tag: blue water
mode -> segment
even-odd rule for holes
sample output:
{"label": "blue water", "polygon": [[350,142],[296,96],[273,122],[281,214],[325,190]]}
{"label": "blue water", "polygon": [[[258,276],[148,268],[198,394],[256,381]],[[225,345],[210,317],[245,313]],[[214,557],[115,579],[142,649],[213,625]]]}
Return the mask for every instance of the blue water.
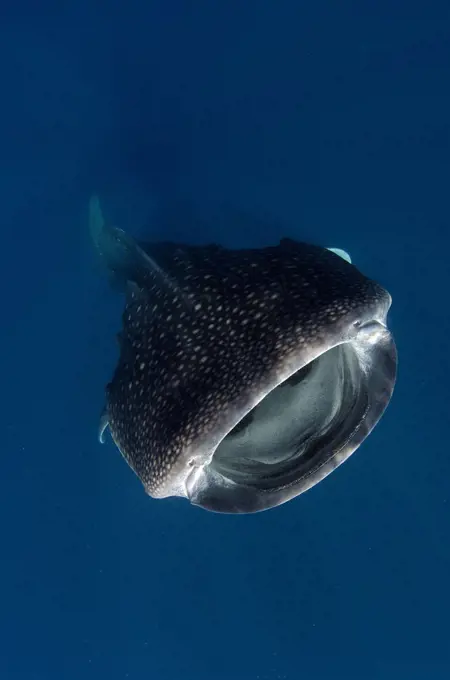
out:
{"label": "blue water", "polygon": [[[450,217],[450,5],[447,0],[314,1],[204,0],[21,2],[3,2],[0,12],[0,122],[1,276],[0,680],[396,680],[447,680],[450,676],[450,459],[449,455]],[[273,511],[241,517],[213,515],[179,500],[150,500],[111,442],[102,448],[95,439],[105,386],[115,366],[122,301],[99,271],[87,234],[87,203],[92,191],[99,192],[109,220],[137,235],[260,246],[286,235],[347,249],[360,270],[381,282],[394,296],[390,322],[399,348],[399,379],[392,403],[374,433],[345,465],[308,493]]]}

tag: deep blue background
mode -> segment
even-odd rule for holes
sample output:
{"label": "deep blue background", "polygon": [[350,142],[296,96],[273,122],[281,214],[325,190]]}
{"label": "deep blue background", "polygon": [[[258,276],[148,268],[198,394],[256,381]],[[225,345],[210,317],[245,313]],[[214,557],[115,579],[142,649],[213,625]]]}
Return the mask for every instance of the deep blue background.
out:
{"label": "deep blue background", "polygon": [[[113,2],[32,0],[0,5],[1,386],[0,565],[0,680],[152,679],[159,680],[374,680],[447,680],[450,676],[450,460],[449,456],[450,132],[450,2],[404,1],[173,0]],[[87,235],[87,201],[92,191],[99,191],[107,216],[122,228],[154,238],[161,234],[193,241],[217,239],[228,245],[265,245],[286,234],[348,249],[357,265],[386,286],[393,296],[391,319],[400,354],[399,382],[388,413],[362,448],[339,470],[312,491],[276,510],[249,517],[219,516],[198,510],[179,500],[151,501],[110,442],[102,448],[95,440],[104,387],[114,367],[122,301],[100,275]]]}

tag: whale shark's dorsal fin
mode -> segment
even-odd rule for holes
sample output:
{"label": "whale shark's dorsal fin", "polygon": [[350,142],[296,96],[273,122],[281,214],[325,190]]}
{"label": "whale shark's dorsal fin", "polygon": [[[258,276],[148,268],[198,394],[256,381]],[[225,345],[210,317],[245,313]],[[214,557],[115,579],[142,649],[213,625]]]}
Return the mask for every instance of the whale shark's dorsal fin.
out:
{"label": "whale shark's dorsal fin", "polygon": [[162,269],[154,259],[140,246],[138,242],[121,229],[107,224],[103,215],[98,197],[94,194],[89,201],[89,227],[91,237],[98,254],[112,276],[115,282],[119,281],[126,284],[126,290],[130,290],[130,284],[136,284],[138,288],[147,288],[153,279],[157,283],[157,286],[173,296],[180,299],[184,305],[190,306],[189,301],[181,290],[176,281]]}

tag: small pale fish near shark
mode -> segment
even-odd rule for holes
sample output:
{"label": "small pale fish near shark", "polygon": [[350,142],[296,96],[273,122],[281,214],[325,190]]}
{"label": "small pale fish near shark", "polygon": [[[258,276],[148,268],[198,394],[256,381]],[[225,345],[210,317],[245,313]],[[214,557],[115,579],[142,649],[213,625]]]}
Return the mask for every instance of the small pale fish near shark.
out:
{"label": "small pale fish near shark", "polygon": [[346,251],[282,239],[278,245],[254,249],[228,249],[216,244],[199,246],[167,242],[157,243],[138,242],[123,231],[105,222],[96,196],[90,202],[90,230],[94,246],[113,277],[122,282],[126,297],[118,363],[106,391],[106,402],[98,434],[102,442],[107,428],[121,453],[152,498],[182,497],[203,508],[222,513],[251,513],[275,507],[303,493],[329,475],[357,449],[376,425],[391,399],[396,378],[397,358],[395,343],[386,323],[391,301],[388,291],[356,269]]}

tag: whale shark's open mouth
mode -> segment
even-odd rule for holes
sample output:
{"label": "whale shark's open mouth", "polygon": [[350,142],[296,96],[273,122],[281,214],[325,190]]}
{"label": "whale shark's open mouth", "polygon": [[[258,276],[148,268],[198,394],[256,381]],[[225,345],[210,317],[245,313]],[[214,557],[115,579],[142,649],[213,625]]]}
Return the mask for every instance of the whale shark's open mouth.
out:
{"label": "whale shark's open mouth", "polygon": [[[209,509],[234,512],[248,512],[276,505],[316,484],[350,456],[372,429],[390,397],[395,379],[395,347],[390,334],[382,323],[372,322],[362,328],[354,340],[333,347],[297,371],[267,394],[224,438],[215,451],[205,475],[208,480],[206,485],[197,479],[190,489],[189,500]],[[217,494],[217,486],[228,489],[226,494]]]}
{"label": "whale shark's open mouth", "polygon": [[344,344],[333,348],[296,373],[269,393],[225,438],[216,450],[213,460],[214,469],[237,482],[257,484],[259,488],[270,488],[276,479],[278,484],[287,483],[292,477],[293,468],[298,472],[300,467],[307,469],[318,464],[323,457],[324,448],[338,450],[345,444],[350,435],[363,419],[368,407],[367,383],[351,344]]}

